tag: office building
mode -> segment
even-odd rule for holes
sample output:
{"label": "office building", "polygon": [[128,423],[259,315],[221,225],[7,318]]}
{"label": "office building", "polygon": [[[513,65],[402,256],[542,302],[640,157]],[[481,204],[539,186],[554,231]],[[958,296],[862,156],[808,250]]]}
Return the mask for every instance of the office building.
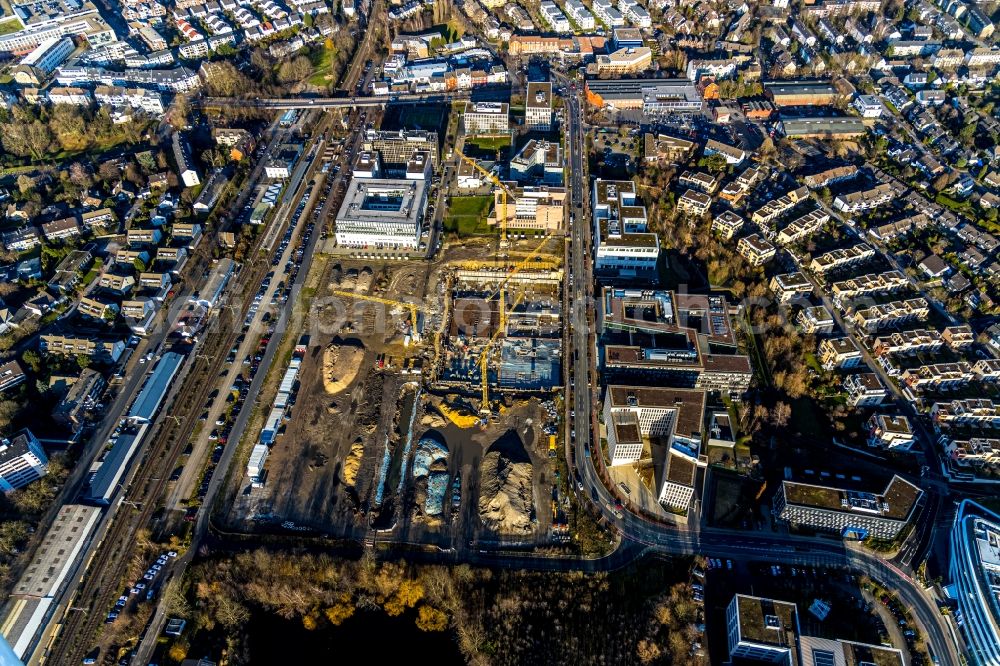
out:
{"label": "office building", "polygon": [[636,187],[632,181],[606,181],[598,179],[594,182],[592,209],[594,222],[595,256],[595,272],[625,277],[651,276],[655,271],[659,255],[659,242],[657,234],[649,230],[646,209],[636,197]]}
{"label": "office building", "polygon": [[526,128],[533,131],[548,132],[552,129],[552,84],[548,82],[529,82],[527,86],[525,105],[525,124]]}
{"label": "office building", "polygon": [[696,449],[700,446],[706,396],[705,391],[664,388],[617,386],[608,386],[603,408],[612,465],[635,463],[650,455],[649,440],[653,438],[661,439],[669,446],[675,441],[680,441]]}
{"label": "office building", "polygon": [[1000,664],[1000,610],[997,599],[997,590],[1000,585],[1000,516],[970,500],[963,500],[957,510],[951,532],[951,555],[949,563],[950,586],[946,589],[957,604],[962,619],[960,630],[963,635],[971,664]]}
{"label": "office building", "polygon": [[588,103],[595,107],[616,110],[639,109],[654,117],[669,114],[701,113],[703,100],[695,85],[685,79],[641,79],[630,79],[588,80],[585,85],[585,92]]}
{"label": "office building", "polygon": [[619,76],[625,74],[632,74],[646,70],[652,65],[652,51],[647,47],[625,47],[604,55],[597,55],[595,61],[597,75]]}
{"label": "office building", "polygon": [[41,445],[30,430],[24,429],[9,439],[0,439],[0,492],[8,493],[22,487],[46,475],[48,470],[48,459]]}
{"label": "office building", "polygon": [[896,474],[883,489],[876,490],[874,484],[837,477],[835,485],[802,483],[784,480],[774,500],[774,513],[782,520],[796,526],[839,533],[844,538],[860,540],[870,538],[894,540],[913,516],[924,491]]}
{"label": "office building", "polygon": [[563,229],[567,192],[565,188],[544,185],[530,186],[520,186],[515,183],[506,183],[509,192],[514,195],[506,194],[499,188],[494,189],[495,204],[493,213],[487,220],[489,224],[500,224],[503,220],[509,230],[529,230],[553,233]]}
{"label": "office building", "polygon": [[[542,140],[532,139],[509,162],[510,174],[511,178],[519,183],[529,183],[539,182],[550,185],[563,186],[563,162],[561,149],[559,143]],[[473,169],[469,176],[475,177],[479,172]]]}
{"label": "office building", "polygon": [[463,117],[463,126],[467,136],[491,135],[509,135],[509,107],[508,103],[490,102],[466,102]]}
{"label": "office building", "polygon": [[374,179],[356,178],[351,181],[335,220],[335,236],[338,247],[374,250],[416,250],[420,242],[421,229],[427,205],[426,181],[415,179]]}

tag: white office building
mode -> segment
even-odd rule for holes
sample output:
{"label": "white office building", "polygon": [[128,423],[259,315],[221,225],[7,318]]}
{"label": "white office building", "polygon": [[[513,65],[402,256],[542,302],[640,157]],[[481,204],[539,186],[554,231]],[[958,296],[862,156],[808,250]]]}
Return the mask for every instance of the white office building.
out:
{"label": "white office building", "polygon": [[1000,607],[997,602],[1000,591],[1000,516],[969,500],[964,500],[959,506],[953,523],[951,537],[950,584],[947,590],[957,603],[962,619],[960,626],[970,658],[969,664],[997,666],[1000,662]]}
{"label": "white office building", "polygon": [[380,179],[354,178],[351,183],[336,218],[336,241],[338,246],[378,251],[389,250],[416,250],[420,241],[422,224],[427,205],[425,180],[419,179]]}
{"label": "white office building", "polygon": [[18,433],[11,439],[0,439],[0,492],[7,493],[27,485],[47,474],[48,459],[40,443],[30,431],[26,429]]}
{"label": "white office building", "polygon": [[649,230],[646,209],[637,201],[635,184],[630,181],[605,181],[598,179],[594,182],[592,207],[594,225],[595,251],[595,270],[600,273],[613,273],[621,277],[636,277],[655,272],[659,254],[658,234]]}
{"label": "white office building", "polygon": [[613,466],[638,462],[648,451],[648,441],[652,438],[663,439],[670,447],[676,443],[697,450],[700,446],[702,425],[706,400],[706,392],[699,390],[649,387],[609,386],[605,397],[604,410],[604,422],[607,428],[607,437]]}

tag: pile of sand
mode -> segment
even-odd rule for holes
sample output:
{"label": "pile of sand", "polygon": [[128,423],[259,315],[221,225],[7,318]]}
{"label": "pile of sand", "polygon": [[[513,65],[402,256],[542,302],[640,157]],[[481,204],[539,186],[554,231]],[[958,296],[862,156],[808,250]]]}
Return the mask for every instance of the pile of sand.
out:
{"label": "pile of sand", "polygon": [[421,426],[432,428],[443,428],[446,424],[445,420],[440,416],[431,412],[425,413],[420,422]]}
{"label": "pile of sand", "polygon": [[479,511],[480,517],[486,527],[498,533],[509,534],[527,534],[533,530],[534,517],[532,485],[532,467],[529,461],[516,462],[500,451],[491,450],[484,457],[481,467],[481,488],[479,502]]}
{"label": "pile of sand", "polygon": [[359,372],[364,355],[364,348],[354,344],[339,344],[335,342],[326,348],[323,355],[323,380],[325,391],[331,394],[336,394],[346,389],[353,381]]}
{"label": "pile of sand", "polygon": [[364,450],[363,441],[359,438],[353,443],[344,463],[342,471],[342,477],[345,484],[349,487],[353,487],[356,482],[357,476]]}

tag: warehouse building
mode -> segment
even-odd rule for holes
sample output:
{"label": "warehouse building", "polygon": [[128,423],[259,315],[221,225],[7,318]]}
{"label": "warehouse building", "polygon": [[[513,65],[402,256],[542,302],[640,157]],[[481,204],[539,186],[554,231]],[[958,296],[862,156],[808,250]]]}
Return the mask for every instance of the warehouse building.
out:
{"label": "warehouse building", "polygon": [[701,113],[703,101],[695,85],[685,79],[614,79],[612,80],[590,80],[586,82],[585,90],[588,103],[599,108],[618,110],[638,109],[644,111],[647,115],[656,116],[673,113]]}
{"label": "warehouse building", "polygon": [[765,84],[765,94],[777,107],[800,106],[832,105],[835,101],[839,94],[835,87],[826,81],[777,81]]}

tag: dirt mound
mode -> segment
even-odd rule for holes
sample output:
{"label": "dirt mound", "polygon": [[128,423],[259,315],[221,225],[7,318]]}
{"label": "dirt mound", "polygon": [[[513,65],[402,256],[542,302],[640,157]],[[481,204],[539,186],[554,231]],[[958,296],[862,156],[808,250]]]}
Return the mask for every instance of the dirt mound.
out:
{"label": "dirt mound", "polygon": [[344,463],[342,470],[342,477],[345,484],[350,487],[354,486],[356,482],[357,476],[364,450],[363,441],[359,438],[353,443]]}
{"label": "dirt mound", "polygon": [[528,534],[533,530],[535,521],[532,486],[532,465],[515,433],[510,432],[491,447],[483,459],[481,466],[479,509],[480,517],[486,527],[502,534]]}
{"label": "dirt mound", "polygon": [[363,346],[353,343],[339,343],[335,341],[324,350],[323,359],[323,381],[326,392],[332,394],[338,393],[346,389],[356,377],[361,366],[365,351]]}

